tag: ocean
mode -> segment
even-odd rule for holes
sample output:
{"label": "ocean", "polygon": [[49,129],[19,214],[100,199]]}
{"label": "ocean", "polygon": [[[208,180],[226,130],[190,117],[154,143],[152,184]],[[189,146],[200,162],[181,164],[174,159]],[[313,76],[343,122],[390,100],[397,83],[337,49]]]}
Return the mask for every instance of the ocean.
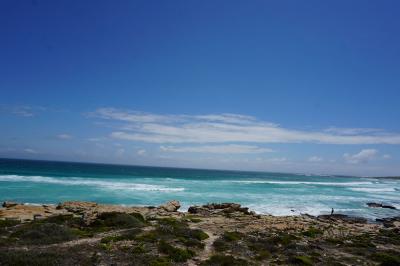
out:
{"label": "ocean", "polygon": [[[188,169],[97,164],[61,162],[0,159],[0,201],[8,200],[33,204],[54,204],[68,200],[91,201],[111,204],[156,206],[172,199],[180,200],[184,212],[189,206],[217,202],[234,202],[239,203],[259,213],[277,215],[293,215],[306,214],[317,215],[330,213],[332,208],[338,213],[365,217],[371,219],[400,215],[400,179],[394,179],[309,175],[278,173]],[[366,207],[366,202],[375,202],[393,205],[397,210]]]}

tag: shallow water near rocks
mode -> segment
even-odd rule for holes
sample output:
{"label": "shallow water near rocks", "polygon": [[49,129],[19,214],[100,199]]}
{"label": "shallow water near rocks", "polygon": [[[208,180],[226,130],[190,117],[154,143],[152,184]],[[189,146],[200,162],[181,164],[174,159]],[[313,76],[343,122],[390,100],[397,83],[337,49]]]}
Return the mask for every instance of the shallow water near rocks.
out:
{"label": "shallow water near rocks", "polygon": [[[56,162],[0,159],[0,201],[9,200],[34,204],[55,203],[71,200],[94,201],[101,203],[133,205],[158,205],[172,199],[181,201],[183,211],[192,205],[200,205],[212,202],[237,202],[259,213],[277,215],[297,215],[305,213],[315,215],[331,213],[331,207],[338,213],[365,217],[371,219],[400,215],[400,180],[392,179],[306,175],[277,173],[248,172],[168,168]],[[368,208],[366,202],[375,202],[388,204],[397,207],[397,210],[377,208]]]}

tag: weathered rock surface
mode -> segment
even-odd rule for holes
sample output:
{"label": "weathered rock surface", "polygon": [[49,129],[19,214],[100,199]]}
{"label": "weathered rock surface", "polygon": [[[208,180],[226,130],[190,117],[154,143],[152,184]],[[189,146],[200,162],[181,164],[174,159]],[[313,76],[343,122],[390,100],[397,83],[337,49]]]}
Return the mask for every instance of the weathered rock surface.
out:
{"label": "weathered rock surface", "polygon": [[13,207],[17,205],[18,205],[18,203],[10,201],[5,201],[4,203],[3,201],[2,207],[7,208]]}
{"label": "weathered rock surface", "polygon": [[367,223],[367,219],[362,217],[355,217],[342,214],[333,214],[331,215],[321,215],[317,216],[318,219],[323,220],[327,220],[336,221],[334,220],[344,221],[350,223]]}
{"label": "weathered rock surface", "polygon": [[173,200],[171,201],[170,201],[164,204],[159,206],[159,208],[164,210],[168,212],[174,212],[178,211],[178,210],[181,206],[179,201]]}
{"label": "weathered rock surface", "polygon": [[209,204],[201,206],[193,206],[189,207],[188,212],[193,214],[197,214],[208,215],[222,213],[229,213],[240,212],[244,214],[254,214],[254,212],[249,212],[248,208],[247,207],[243,207],[242,208],[240,204],[232,203],[211,203],[213,204]]}
{"label": "weathered rock surface", "polygon": [[91,202],[70,201],[69,201],[61,203],[57,206],[57,209],[65,209],[68,211],[75,213],[82,213],[86,211],[89,211],[98,206],[97,203]]}
{"label": "weathered rock surface", "polygon": [[383,218],[379,219],[378,217],[376,220],[376,221],[382,223],[385,227],[389,228],[390,227],[396,227],[396,226],[400,227],[400,216],[396,216],[398,217]]}

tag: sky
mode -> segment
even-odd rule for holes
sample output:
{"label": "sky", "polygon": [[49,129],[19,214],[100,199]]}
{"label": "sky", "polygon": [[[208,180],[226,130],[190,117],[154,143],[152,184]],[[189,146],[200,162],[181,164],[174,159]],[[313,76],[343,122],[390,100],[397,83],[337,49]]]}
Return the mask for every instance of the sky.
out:
{"label": "sky", "polygon": [[0,0],[0,157],[201,168],[374,176],[400,175],[400,32],[399,1],[340,0],[336,1],[236,1],[232,0],[210,1],[24,1]]}

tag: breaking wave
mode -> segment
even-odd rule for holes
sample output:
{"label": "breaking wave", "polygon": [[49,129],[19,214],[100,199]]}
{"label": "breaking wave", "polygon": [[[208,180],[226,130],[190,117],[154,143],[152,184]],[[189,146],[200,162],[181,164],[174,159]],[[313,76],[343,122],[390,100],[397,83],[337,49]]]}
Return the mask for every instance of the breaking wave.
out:
{"label": "breaking wave", "polygon": [[41,176],[31,176],[9,175],[0,175],[0,181],[7,182],[25,182],[42,183],[55,184],[75,186],[91,186],[98,187],[103,189],[116,190],[146,191],[174,192],[184,191],[184,188],[178,187],[169,187],[161,185],[157,185],[138,183],[116,181],[105,181],[96,179],[92,180],[88,179],[72,177],[73,178],[56,178]]}

